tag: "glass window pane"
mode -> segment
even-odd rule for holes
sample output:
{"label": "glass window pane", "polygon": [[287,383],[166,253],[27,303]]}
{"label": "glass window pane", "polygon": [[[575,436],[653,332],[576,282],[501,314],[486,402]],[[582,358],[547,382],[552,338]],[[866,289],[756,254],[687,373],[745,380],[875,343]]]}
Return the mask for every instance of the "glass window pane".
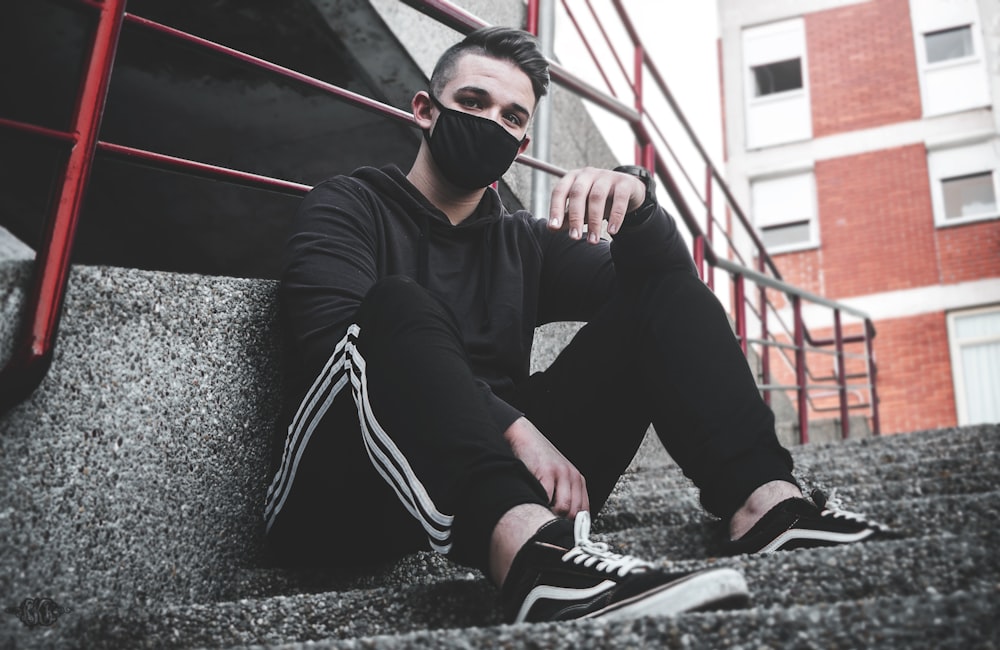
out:
{"label": "glass window pane", "polygon": [[997,212],[997,206],[992,173],[987,172],[941,180],[945,206],[945,217],[951,219],[993,213]]}
{"label": "glass window pane", "polygon": [[787,60],[752,67],[755,83],[755,96],[762,96],[803,88],[801,62],[799,58]]}
{"label": "glass window pane", "polygon": [[977,313],[960,316],[956,316],[954,321],[955,329],[955,335],[959,342],[973,338],[996,337],[1000,340],[1000,311],[991,311],[983,313]]}
{"label": "glass window pane", "polygon": [[808,221],[764,227],[761,234],[763,242],[767,248],[775,248],[808,243],[810,240],[810,224]]}
{"label": "glass window pane", "polygon": [[973,55],[972,37],[970,25],[961,27],[949,29],[925,34],[925,41],[928,63],[934,63],[947,60],[968,57]]}
{"label": "glass window pane", "polygon": [[990,343],[986,344],[963,346],[961,350],[961,360],[965,389],[969,424],[1000,422],[1000,343]]}

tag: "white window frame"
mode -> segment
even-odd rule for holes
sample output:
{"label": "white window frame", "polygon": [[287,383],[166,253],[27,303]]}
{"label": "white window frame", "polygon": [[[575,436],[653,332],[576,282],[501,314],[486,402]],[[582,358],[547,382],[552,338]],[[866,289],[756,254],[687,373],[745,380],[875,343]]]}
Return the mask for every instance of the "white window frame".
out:
{"label": "white window frame", "polygon": [[[921,44],[922,66],[925,70],[964,64],[978,59],[974,24],[967,23],[965,24],[959,24],[941,29],[935,29],[921,32]],[[961,57],[957,57],[935,62],[930,62],[927,53],[927,37],[931,35],[954,30],[965,29],[969,31],[970,35],[970,41],[972,45],[972,53]]]}
{"label": "white window frame", "polygon": [[[804,20],[800,17],[769,24],[745,27],[741,37],[746,149],[757,149],[812,139],[811,100],[809,89],[809,73]],[[801,88],[757,96],[755,92],[755,80],[753,68],[795,58],[799,59],[802,82]],[[775,110],[784,105],[790,107],[804,106],[802,118],[804,125],[799,132],[794,132],[789,136],[775,137],[766,130],[761,132],[760,111]],[[765,46],[754,47],[755,43],[769,43]]]}
{"label": "white window frame", "polygon": [[763,231],[765,226],[778,226],[784,224],[793,224],[805,220],[801,218],[792,218],[783,220],[765,218],[759,211],[755,198],[755,189],[759,183],[787,179],[798,176],[808,177],[809,187],[808,191],[810,203],[802,216],[808,218],[809,230],[808,240],[779,246],[772,245],[767,247],[768,253],[777,254],[817,249],[820,245],[818,203],[815,175],[812,167],[807,168],[791,169],[776,173],[768,174],[750,179],[751,214],[755,228],[763,241]]}
{"label": "white window frame", "polygon": [[1000,340],[1000,334],[976,339],[960,340],[956,336],[957,328],[956,320],[964,317],[989,313],[994,313],[1000,318],[1000,305],[990,306],[947,313],[947,326],[949,347],[953,378],[953,386],[959,427],[970,424],[970,419],[961,353],[963,345],[990,343]]}
{"label": "white window frame", "polygon": [[[925,116],[943,115],[986,107],[992,104],[990,93],[982,32],[978,9],[975,0],[910,0],[914,44],[920,83],[923,112]],[[962,69],[976,69],[980,74],[974,74],[982,86],[977,89],[980,97],[964,105],[938,109],[933,108],[942,101],[932,95],[930,77],[947,74],[951,71],[959,74]],[[962,27],[969,27],[970,31],[973,53],[969,56],[930,63],[927,56],[926,35]]]}
{"label": "white window frame", "polygon": [[[952,146],[927,147],[928,167],[935,225],[940,228],[957,226],[1000,218],[1000,140],[994,139]],[[946,217],[943,183],[946,180],[983,173],[992,174],[995,206],[993,211],[957,218]]]}

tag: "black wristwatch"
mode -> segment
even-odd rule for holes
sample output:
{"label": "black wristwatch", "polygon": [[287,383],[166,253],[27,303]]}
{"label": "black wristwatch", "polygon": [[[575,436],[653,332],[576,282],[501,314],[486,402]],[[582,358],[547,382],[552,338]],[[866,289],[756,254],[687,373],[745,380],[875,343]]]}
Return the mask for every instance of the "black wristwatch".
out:
{"label": "black wristwatch", "polygon": [[655,179],[649,170],[641,166],[635,165],[622,165],[613,169],[613,171],[632,175],[638,178],[644,183],[646,190],[645,200],[642,205],[632,212],[638,212],[656,204],[655,183]]}

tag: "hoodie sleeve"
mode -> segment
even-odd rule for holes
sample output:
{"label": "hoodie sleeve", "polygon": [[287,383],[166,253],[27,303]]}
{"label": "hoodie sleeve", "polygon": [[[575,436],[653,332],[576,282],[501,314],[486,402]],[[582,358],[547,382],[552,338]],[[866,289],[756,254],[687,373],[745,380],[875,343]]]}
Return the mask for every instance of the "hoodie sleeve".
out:
{"label": "hoodie sleeve", "polygon": [[627,215],[622,228],[614,237],[610,248],[615,269],[621,283],[626,286],[637,284],[651,277],[674,271],[686,271],[696,274],[696,267],[689,251],[681,236],[675,220],[660,205],[655,205],[648,216],[637,213]]}
{"label": "hoodie sleeve", "polygon": [[589,321],[610,297],[616,283],[626,287],[636,285],[651,277],[678,270],[696,273],[694,263],[674,220],[658,205],[654,205],[646,215],[638,211],[627,216],[623,226],[610,245],[605,240],[595,245],[572,240],[563,232],[550,232],[542,219],[534,224],[535,233],[542,245],[544,258],[539,305],[539,324],[564,320]]}
{"label": "hoodie sleeve", "polygon": [[347,177],[337,177],[316,186],[303,200],[296,215],[286,247],[284,269],[281,281],[281,307],[286,330],[295,353],[307,372],[316,366],[321,367],[344,334],[361,301],[377,278],[375,221],[370,203],[353,180]]}

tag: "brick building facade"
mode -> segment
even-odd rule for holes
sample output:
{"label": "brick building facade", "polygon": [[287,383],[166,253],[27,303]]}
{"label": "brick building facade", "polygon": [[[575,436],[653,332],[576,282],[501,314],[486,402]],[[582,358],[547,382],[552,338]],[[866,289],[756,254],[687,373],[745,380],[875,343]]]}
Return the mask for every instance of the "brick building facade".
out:
{"label": "brick building facade", "polygon": [[[869,312],[878,332],[875,342],[883,433],[1000,420],[1000,117],[1000,6],[993,0],[819,0],[807,4],[777,0],[718,0],[721,34],[722,77],[728,179],[788,282]],[[812,326],[823,336],[822,323]]]}

